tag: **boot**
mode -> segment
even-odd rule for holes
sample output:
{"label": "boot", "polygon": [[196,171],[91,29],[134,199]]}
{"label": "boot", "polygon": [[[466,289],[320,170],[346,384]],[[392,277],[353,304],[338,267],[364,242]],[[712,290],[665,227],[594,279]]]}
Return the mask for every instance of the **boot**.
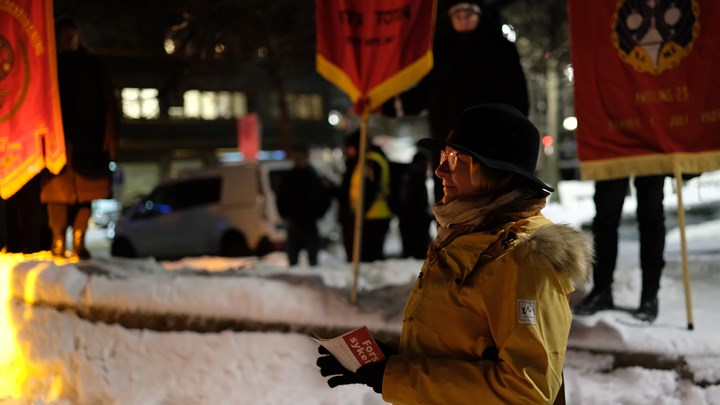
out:
{"label": "boot", "polygon": [[594,289],[573,309],[573,313],[580,315],[592,315],[599,311],[613,309],[614,306],[611,288],[605,288],[598,290]]}
{"label": "boot", "polygon": [[660,269],[653,271],[643,269],[642,280],[642,286],[640,300],[640,305],[638,309],[634,314],[634,318],[651,323],[657,318],[659,305],[657,296],[660,288],[660,276],[663,268]]}
{"label": "boot", "polygon": [[658,299],[656,295],[652,296],[646,297],[642,297],[640,305],[634,316],[634,317],[640,320],[645,321],[650,323],[654,322],[657,317],[659,309]]}
{"label": "boot", "polygon": [[85,260],[90,258],[91,256],[89,252],[85,247],[84,238],[85,240],[85,230],[73,230],[73,250],[80,260]]}
{"label": "boot", "polygon": [[53,232],[52,237],[51,252],[54,257],[63,258],[65,257],[65,237],[64,233],[57,232]]}

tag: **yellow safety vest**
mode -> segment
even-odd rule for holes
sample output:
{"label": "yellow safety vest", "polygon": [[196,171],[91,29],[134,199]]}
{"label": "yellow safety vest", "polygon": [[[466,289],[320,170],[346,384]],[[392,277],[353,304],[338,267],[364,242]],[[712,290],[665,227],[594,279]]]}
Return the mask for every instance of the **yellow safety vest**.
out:
{"label": "yellow safety vest", "polygon": [[[365,215],[365,219],[384,219],[391,218],[392,214],[387,199],[390,192],[390,171],[388,162],[380,153],[370,150],[367,154],[367,160],[375,161],[380,167],[380,189],[371,205],[367,210]],[[354,211],[359,204],[360,192],[360,165],[358,164],[355,168],[351,178],[350,189],[350,201]],[[365,164],[366,174],[371,179],[374,174],[373,170]]]}

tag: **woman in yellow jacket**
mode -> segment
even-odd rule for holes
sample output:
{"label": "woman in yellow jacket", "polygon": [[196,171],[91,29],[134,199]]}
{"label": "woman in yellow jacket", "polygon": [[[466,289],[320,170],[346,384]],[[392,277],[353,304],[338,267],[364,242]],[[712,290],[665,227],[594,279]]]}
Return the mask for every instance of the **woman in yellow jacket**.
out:
{"label": "woman in yellow jacket", "polygon": [[554,403],[562,384],[562,372],[571,320],[568,295],[588,278],[593,255],[591,237],[566,225],[553,224],[540,213],[552,189],[534,176],[539,148],[539,132],[520,111],[504,104],[484,104],[466,109],[445,141],[427,138],[419,141],[419,146],[441,151],[440,165],[434,171],[443,181],[444,198],[433,208],[439,229],[406,305],[399,344],[393,348],[380,342],[386,360],[361,367],[355,374],[345,369],[321,347],[318,365],[331,387],[344,384],[362,383],[370,386],[388,402],[398,404],[548,404]]}

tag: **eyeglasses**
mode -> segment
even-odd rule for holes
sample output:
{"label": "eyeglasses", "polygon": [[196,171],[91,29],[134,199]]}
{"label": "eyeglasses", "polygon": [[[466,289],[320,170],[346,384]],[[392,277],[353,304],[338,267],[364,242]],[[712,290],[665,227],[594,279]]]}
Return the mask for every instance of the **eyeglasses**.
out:
{"label": "eyeglasses", "polygon": [[440,150],[440,160],[439,165],[442,165],[447,160],[449,171],[455,171],[460,154],[454,150],[448,151],[444,150]]}

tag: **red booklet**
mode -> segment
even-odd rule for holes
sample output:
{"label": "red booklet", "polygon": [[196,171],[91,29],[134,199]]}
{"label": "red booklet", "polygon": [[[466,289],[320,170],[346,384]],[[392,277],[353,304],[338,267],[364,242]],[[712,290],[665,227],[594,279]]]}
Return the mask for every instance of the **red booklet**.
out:
{"label": "red booklet", "polygon": [[347,369],[354,372],[361,366],[374,362],[382,360],[385,358],[382,352],[366,326],[363,326],[336,337],[328,339],[323,339],[316,336],[311,338],[316,342],[324,347]]}

